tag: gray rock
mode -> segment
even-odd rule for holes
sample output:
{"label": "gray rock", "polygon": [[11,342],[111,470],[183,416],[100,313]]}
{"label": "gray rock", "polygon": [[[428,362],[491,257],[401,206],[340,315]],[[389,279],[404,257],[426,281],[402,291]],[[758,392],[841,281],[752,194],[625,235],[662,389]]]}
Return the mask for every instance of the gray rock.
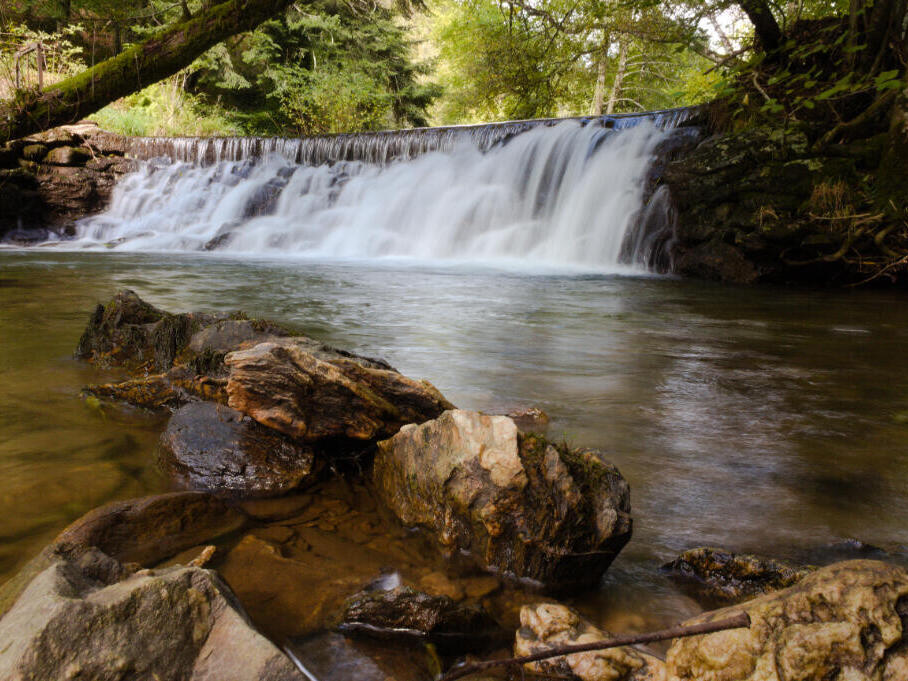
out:
{"label": "gray rock", "polygon": [[454,410],[419,426],[407,425],[393,438],[379,443],[373,473],[377,494],[405,525],[427,528],[446,553],[469,552],[484,566],[559,587],[587,586],[596,583],[631,535],[629,488],[619,471],[595,451],[556,447],[537,435],[521,435],[511,418]]}
{"label": "gray rock", "polygon": [[0,678],[10,681],[41,679],[90,679],[94,681],[117,681],[155,679],[174,681],[286,681],[303,679],[290,660],[251,626],[236,599],[215,573],[199,568],[176,567],[128,574],[119,563],[95,548],[76,555],[60,556],[33,579],[12,608],[0,620]]}
{"label": "gray rock", "polygon": [[264,427],[240,412],[225,406],[208,402],[195,402],[181,407],[171,418],[161,438],[160,465],[184,488],[209,491],[221,495],[249,498],[276,496],[287,493],[314,477],[314,457],[311,450],[270,429]]}

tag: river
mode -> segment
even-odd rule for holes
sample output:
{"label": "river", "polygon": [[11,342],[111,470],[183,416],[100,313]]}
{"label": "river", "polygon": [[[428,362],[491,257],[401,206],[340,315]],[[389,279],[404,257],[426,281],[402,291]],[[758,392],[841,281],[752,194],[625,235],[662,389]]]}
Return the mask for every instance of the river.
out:
{"label": "river", "polygon": [[584,598],[584,608],[643,613],[647,619],[675,621],[699,608],[657,569],[687,547],[710,545],[816,562],[840,555],[827,545],[851,537],[888,549],[894,560],[904,562],[908,531],[908,311],[899,295],[875,291],[829,291],[726,287],[665,277],[605,275],[539,268],[525,270],[393,260],[272,259],[204,254],[71,253],[54,249],[0,249],[0,582],[71,521],[99,503],[167,489],[153,462],[162,420],[134,410],[106,408],[80,398],[81,386],[111,377],[70,357],[94,306],[126,287],[165,310],[240,310],[297,326],[311,336],[366,355],[383,357],[405,374],[430,380],[461,408],[495,411],[518,405],[539,406],[551,416],[550,437],[604,450],[630,482],[635,535],[607,574],[599,593]]}

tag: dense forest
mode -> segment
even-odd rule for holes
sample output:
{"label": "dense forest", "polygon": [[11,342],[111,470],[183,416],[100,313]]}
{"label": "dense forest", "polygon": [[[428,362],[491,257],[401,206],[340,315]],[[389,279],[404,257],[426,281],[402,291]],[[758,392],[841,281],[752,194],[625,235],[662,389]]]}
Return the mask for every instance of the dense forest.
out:
{"label": "dense forest", "polygon": [[[441,0],[425,3],[319,0],[290,3],[251,31],[230,36],[172,75],[104,109],[94,117],[105,127],[132,134],[231,134],[318,133],[547,116],[649,110],[712,100],[727,85],[722,76],[748,56],[752,31],[741,9],[726,3],[575,0]],[[9,98],[15,87],[16,51],[40,40],[45,47],[46,83],[72,76],[148,38],[156,30],[194,16],[208,7],[200,0],[59,1],[13,0],[0,6],[0,98]],[[783,26],[838,9],[822,2],[787,7],[779,16]],[[23,85],[35,84],[35,54],[22,59]]]}

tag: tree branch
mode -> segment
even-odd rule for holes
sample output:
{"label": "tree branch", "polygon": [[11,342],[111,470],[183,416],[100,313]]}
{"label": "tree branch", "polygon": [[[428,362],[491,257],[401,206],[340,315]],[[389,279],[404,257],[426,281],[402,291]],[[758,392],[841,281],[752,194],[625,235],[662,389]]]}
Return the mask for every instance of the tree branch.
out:
{"label": "tree branch", "polygon": [[554,657],[606,649],[698,635],[732,629],[750,627],[750,619],[747,613],[742,612],[736,615],[723,620],[692,625],[680,625],[660,631],[636,635],[627,635],[590,643],[560,646],[526,656],[480,662],[456,667],[443,676],[440,681],[453,681],[467,675],[498,666],[521,665]]}

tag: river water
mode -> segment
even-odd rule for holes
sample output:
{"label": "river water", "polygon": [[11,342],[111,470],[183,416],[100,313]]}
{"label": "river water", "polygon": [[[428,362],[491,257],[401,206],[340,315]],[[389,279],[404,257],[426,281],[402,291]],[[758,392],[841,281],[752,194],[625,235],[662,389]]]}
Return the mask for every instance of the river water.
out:
{"label": "river water", "polygon": [[94,305],[126,287],[165,310],[237,310],[295,325],[313,337],[363,354],[383,357],[406,375],[429,379],[458,407],[493,411],[526,404],[543,408],[551,417],[550,437],[604,450],[631,483],[635,536],[607,574],[598,598],[585,598],[586,607],[641,612],[657,620],[676,620],[698,608],[659,573],[658,566],[689,547],[711,545],[798,559],[822,560],[830,543],[853,537],[881,546],[901,561],[908,538],[908,313],[902,297],[888,293],[735,288],[659,277],[506,270],[463,265],[420,265],[404,261],[272,260],[202,254],[71,253],[48,249],[0,251],[0,582],[70,521],[103,502],[167,489],[154,467],[154,449],[162,421],[136,411],[101,408],[79,397],[81,386],[111,377],[70,357]]}

